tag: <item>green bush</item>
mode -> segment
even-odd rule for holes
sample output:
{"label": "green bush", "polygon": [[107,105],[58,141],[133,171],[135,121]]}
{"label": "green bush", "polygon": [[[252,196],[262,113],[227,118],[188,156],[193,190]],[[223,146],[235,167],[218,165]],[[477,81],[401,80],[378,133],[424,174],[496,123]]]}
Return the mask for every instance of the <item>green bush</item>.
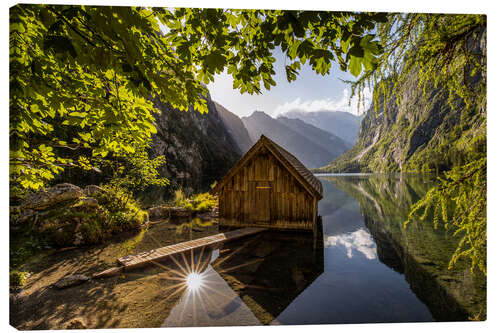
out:
{"label": "green bush", "polygon": [[98,200],[99,205],[92,211],[88,211],[79,230],[82,234],[84,243],[100,243],[110,235],[129,230],[139,230],[149,219],[148,213],[140,208],[139,204],[133,197],[132,193],[114,185],[104,185],[100,187],[105,191],[97,193],[93,197]]}
{"label": "green bush", "polygon": [[207,192],[191,196],[191,197],[187,198],[181,189],[175,192],[175,197],[174,202],[176,206],[181,207],[188,210],[196,212],[206,212],[211,210],[218,205],[218,197],[214,196]]}
{"label": "green bush", "polygon": [[202,193],[194,196],[193,198],[192,196],[192,201],[195,207],[194,211],[203,212],[210,211],[215,207],[218,205],[218,197],[214,196],[207,192],[206,193]]}
{"label": "green bush", "polygon": [[[77,244],[83,245],[100,243],[115,234],[125,231],[139,230],[149,219],[148,213],[141,208],[130,192],[115,185],[101,185],[102,191],[98,191],[89,197],[85,197],[51,207],[45,212],[43,218],[39,218],[31,231],[25,228],[25,232],[38,237],[44,237],[57,247],[72,246],[77,238],[79,238]],[[91,202],[90,198],[96,199],[98,203]]]}

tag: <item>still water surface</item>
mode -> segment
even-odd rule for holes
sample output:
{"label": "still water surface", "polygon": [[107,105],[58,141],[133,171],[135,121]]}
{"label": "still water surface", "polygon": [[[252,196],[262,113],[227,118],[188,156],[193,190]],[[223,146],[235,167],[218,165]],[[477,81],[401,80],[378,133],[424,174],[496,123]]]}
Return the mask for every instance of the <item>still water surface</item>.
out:
{"label": "still water surface", "polygon": [[192,258],[190,267],[203,267],[179,273],[188,283],[177,304],[163,321],[163,326],[184,326],[357,323],[438,321],[451,320],[465,320],[485,309],[485,278],[471,275],[464,263],[451,271],[447,269],[449,259],[456,245],[456,239],[443,228],[434,229],[430,221],[413,221],[405,230],[402,225],[412,204],[427,192],[434,180],[417,176],[388,176],[359,174],[355,176],[320,176],[325,196],[319,203],[323,231],[316,239],[310,235],[268,232],[246,239],[225,244],[219,248],[205,251]]}

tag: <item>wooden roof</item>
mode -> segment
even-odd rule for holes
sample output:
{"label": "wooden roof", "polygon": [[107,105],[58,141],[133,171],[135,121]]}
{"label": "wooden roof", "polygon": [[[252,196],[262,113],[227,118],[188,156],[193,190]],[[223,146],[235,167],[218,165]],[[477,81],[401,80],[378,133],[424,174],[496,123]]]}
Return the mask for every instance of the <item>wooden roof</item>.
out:
{"label": "wooden roof", "polygon": [[285,167],[310,193],[320,199],[322,198],[322,186],[320,181],[294,156],[286,150],[262,134],[260,138],[249,150],[235,165],[217,185],[212,191],[217,193],[221,190],[225,183],[233,177],[235,173],[249,161],[259,151],[260,147],[265,146]]}

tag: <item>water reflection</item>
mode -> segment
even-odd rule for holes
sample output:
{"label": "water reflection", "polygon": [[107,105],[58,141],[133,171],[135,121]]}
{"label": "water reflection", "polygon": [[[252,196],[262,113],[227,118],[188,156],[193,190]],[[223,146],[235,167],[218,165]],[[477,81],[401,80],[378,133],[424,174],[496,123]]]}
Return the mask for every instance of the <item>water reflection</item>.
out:
{"label": "water reflection", "polygon": [[[303,234],[267,232],[252,237],[244,241],[229,242],[218,248],[203,272],[180,269],[179,275],[187,273],[185,281],[188,289],[162,326],[206,326],[239,325],[256,325],[269,324],[305,289],[323,272],[323,251],[321,243],[315,242],[311,234]],[[201,256],[194,252],[192,261],[196,262]],[[186,258],[187,263],[192,259]],[[177,260],[180,264],[183,260]]]}
{"label": "water reflection", "polygon": [[376,259],[376,253],[377,251],[375,243],[372,238],[369,232],[361,228],[353,232],[340,235],[329,236],[326,238],[325,247],[336,246],[341,246],[345,247],[348,259],[353,257],[353,250],[363,254],[367,259],[372,260]]}
{"label": "water reflection", "polygon": [[404,175],[400,177],[381,176],[361,177],[328,177],[324,179],[351,196],[358,202],[364,225],[368,229],[376,244],[378,259],[396,272],[403,273],[412,290],[426,305],[435,319],[440,321],[463,320],[485,315],[486,303],[486,281],[484,276],[471,274],[467,262],[461,262],[452,270],[448,270],[448,263],[455,248],[458,240],[448,231],[441,227],[435,230],[432,221],[414,221],[405,230],[401,223],[406,220],[411,205],[424,195],[435,180],[430,177]]}
{"label": "water reflection", "polygon": [[402,227],[412,203],[422,197],[433,181],[416,177],[390,177],[361,175],[353,177],[322,177],[324,199],[320,202],[319,211],[322,216],[323,231],[318,240],[309,235],[286,232],[268,232],[175,258],[168,274],[176,284],[170,287],[169,297],[178,297],[179,301],[164,321],[163,326],[214,326],[233,325],[410,322],[440,320],[466,320],[485,309],[485,279],[472,276],[466,266],[458,266],[452,271],[448,270],[448,260],[456,245],[456,239],[444,229],[434,229],[431,222],[426,221],[410,224],[406,230]]}
{"label": "water reflection", "polygon": [[[327,179],[322,178],[324,198],[319,204],[319,212],[323,216],[324,250],[324,272],[287,307],[271,324],[303,324],[367,323],[432,321],[433,317],[427,307],[410,288],[405,277],[380,261],[376,239],[371,234],[365,223],[358,201]],[[341,177],[348,182],[351,177]],[[357,178],[368,178],[365,176]]]}

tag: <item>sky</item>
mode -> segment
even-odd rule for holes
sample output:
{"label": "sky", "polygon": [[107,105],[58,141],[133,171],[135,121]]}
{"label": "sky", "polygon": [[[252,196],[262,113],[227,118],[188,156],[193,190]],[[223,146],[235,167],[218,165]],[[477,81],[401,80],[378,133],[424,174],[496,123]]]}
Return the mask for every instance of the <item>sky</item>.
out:
{"label": "sky", "polygon": [[[296,80],[290,83],[286,80],[285,67],[285,57],[281,50],[273,52],[276,59],[275,66],[275,77],[276,85],[268,91],[264,89],[261,95],[240,94],[239,90],[232,90],[233,78],[225,73],[214,76],[216,80],[208,85],[212,99],[240,117],[249,116],[256,110],[265,112],[271,116],[276,117],[291,110],[300,110],[309,112],[320,111],[344,111],[358,115],[357,99],[353,98],[349,107],[350,86],[340,80],[355,80],[353,76],[340,70],[338,63],[333,63],[329,74],[322,76],[314,71],[307,63],[302,67]],[[371,100],[371,92],[365,88],[365,109],[369,107]]]}

